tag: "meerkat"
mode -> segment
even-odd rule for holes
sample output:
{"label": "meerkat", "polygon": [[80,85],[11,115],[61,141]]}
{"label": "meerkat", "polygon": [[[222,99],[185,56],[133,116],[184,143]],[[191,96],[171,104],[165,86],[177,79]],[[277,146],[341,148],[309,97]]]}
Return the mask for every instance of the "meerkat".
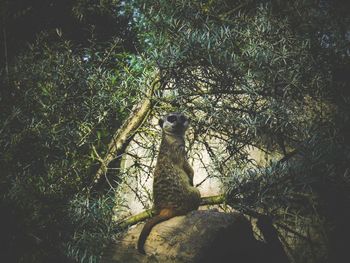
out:
{"label": "meerkat", "polygon": [[193,210],[198,209],[201,199],[199,190],[193,186],[193,180],[194,172],[187,159],[185,149],[185,133],[189,124],[189,120],[181,113],[174,112],[167,115],[159,120],[159,124],[162,129],[162,138],[154,172],[153,193],[155,216],[148,221],[144,226],[138,239],[137,248],[140,253],[145,254],[144,244],[152,228],[157,224],[176,216],[183,215]]}

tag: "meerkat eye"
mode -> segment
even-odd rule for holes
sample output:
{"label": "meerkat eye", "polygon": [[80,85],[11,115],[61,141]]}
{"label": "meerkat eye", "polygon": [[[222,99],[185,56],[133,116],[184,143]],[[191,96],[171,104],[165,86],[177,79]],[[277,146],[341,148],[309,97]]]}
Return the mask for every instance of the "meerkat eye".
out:
{"label": "meerkat eye", "polygon": [[175,115],[171,115],[167,117],[167,121],[171,123],[175,122],[177,119]]}
{"label": "meerkat eye", "polygon": [[181,115],[179,118],[181,123],[185,123],[187,120],[185,116]]}

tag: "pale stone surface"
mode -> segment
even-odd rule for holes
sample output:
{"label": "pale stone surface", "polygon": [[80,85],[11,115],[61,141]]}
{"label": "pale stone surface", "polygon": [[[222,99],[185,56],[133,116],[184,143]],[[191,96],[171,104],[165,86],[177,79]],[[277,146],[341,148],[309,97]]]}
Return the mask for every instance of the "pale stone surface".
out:
{"label": "pale stone surface", "polygon": [[[144,224],[140,224],[131,228],[113,242],[106,250],[101,263],[154,262],[171,262],[175,263],[194,262],[232,262],[230,261],[224,261],[226,257],[246,258],[247,253],[249,258],[253,252],[255,255],[258,249],[257,241],[254,239],[250,223],[240,213],[225,213],[214,210],[201,210],[191,212],[185,216],[179,216],[156,225],[147,239],[145,246],[146,255],[140,254],[136,249],[136,245],[139,234]],[[236,262],[249,262],[245,260]]]}

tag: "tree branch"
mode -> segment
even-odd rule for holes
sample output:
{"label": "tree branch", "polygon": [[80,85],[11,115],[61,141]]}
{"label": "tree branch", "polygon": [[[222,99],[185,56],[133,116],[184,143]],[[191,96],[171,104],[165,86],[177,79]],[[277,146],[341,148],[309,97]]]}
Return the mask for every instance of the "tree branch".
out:
{"label": "tree branch", "polygon": [[[150,218],[155,215],[155,211],[153,209],[149,209],[130,217],[118,223],[118,228],[123,229]],[[212,205],[221,204],[225,202],[225,196],[223,195],[215,195],[217,196],[202,197],[201,200],[201,206],[208,205]]]}
{"label": "tree branch", "polygon": [[113,136],[111,141],[108,146],[108,151],[104,158],[100,158],[101,165],[97,171],[93,181],[90,186],[90,190],[94,189],[96,185],[100,185],[105,179],[109,164],[118,157],[122,155],[139,128],[147,118],[151,111],[154,103],[153,96],[154,98],[154,92],[158,90],[165,85],[158,85],[161,79],[157,78],[152,82],[149,92],[146,94],[146,98],[138,105],[134,109],[130,115],[123,124],[117,131]]}

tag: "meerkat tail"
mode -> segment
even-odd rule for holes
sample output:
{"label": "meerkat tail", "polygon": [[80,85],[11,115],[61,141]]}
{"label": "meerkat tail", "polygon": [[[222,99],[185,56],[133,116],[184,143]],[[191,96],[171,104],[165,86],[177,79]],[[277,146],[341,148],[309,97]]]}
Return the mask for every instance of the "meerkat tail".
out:
{"label": "meerkat tail", "polygon": [[176,216],[175,212],[171,209],[162,209],[159,214],[150,219],[144,226],[139,237],[137,245],[137,248],[140,253],[145,254],[144,245],[147,238],[150,232],[155,225],[159,223],[167,220],[171,218]]}

